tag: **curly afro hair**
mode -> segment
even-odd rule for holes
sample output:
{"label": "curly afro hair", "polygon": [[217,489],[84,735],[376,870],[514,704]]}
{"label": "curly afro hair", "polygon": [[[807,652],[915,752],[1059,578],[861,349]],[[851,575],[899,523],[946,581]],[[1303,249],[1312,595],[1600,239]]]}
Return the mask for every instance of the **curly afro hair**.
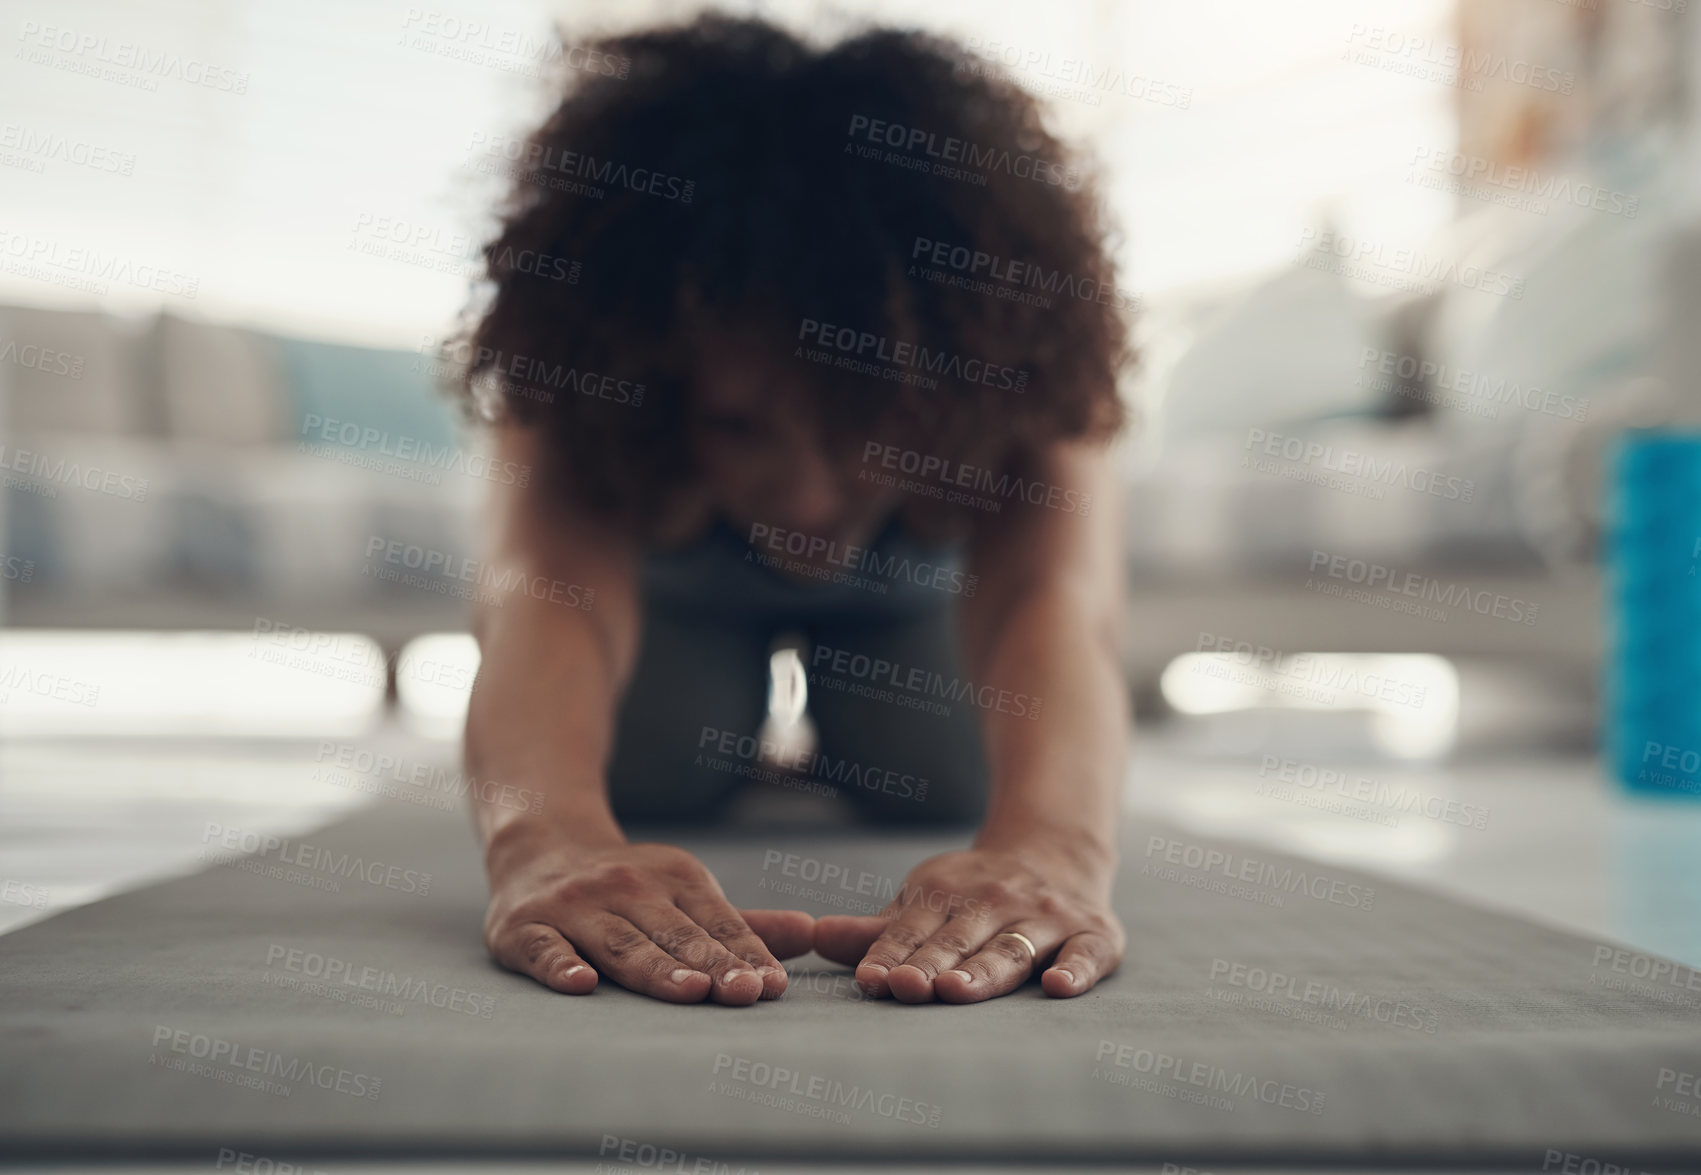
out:
{"label": "curly afro hair", "polygon": [[[1115,285],[1104,209],[1084,164],[1045,129],[1035,99],[945,38],[913,31],[871,30],[820,49],[761,21],[706,14],[688,23],[613,36],[573,48],[560,102],[531,136],[490,151],[512,181],[494,238],[484,247],[485,295],[460,337],[458,397],[477,414],[546,430],[544,482],[582,508],[655,533],[684,496],[700,492],[689,439],[694,350],[685,340],[728,327],[764,341],[814,389],[828,446],[848,453],[877,421],[899,421],[910,448],[993,469],[1011,469],[1058,439],[1108,439],[1125,423],[1117,379],[1132,359],[1129,307]],[[950,509],[917,497],[905,511],[930,533],[951,528]]]}

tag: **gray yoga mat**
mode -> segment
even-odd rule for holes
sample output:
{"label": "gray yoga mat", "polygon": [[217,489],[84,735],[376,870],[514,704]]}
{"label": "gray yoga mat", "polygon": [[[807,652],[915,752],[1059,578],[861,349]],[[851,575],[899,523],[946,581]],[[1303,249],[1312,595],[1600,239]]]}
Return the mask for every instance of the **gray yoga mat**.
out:
{"label": "gray yoga mat", "polygon": [[[1554,1153],[1652,1168],[1701,1158],[1701,981],[1688,969],[1360,875],[1130,820],[1117,899],[1131,939],[1123,970],[1082,999],[1051,1001],[1034,986],[979,1006],[909,1005],[858,999],[847,969],[810,956],[794,962],[787,996],[751,1007],[669,1006],[604,985],[586,999],[556,995],[488,963],[478,938],[485,890],[465,815],[388,803],[250,858],[75,910],[0,939],[0,1148],[11,1154],[212,1157],[225,1148],[253,1154],[602,1155],[640,1170],[661,1167],[662,1148],[695,1157],[1108,1158],[1306,1163],[1497,1162],[1539,1171]],[[842,831],[734,831],[677,838],[704,858],[737,904],[873,913],[915,860],[963,841]]]}

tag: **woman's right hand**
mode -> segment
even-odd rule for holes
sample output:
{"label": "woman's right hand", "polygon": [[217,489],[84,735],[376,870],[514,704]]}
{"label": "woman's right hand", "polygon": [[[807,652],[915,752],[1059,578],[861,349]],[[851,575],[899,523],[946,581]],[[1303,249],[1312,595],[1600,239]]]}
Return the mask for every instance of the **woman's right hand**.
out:
{"label": "woman's right hand", "polygon": [[497,962],[564,994],[590,994],[602,973],[627,989],[667,1001],[692,1004],[711,997],[718,1003],[744,1005],[783,994],[788,976],[778,960],[807,953],[812,947],[814,918],[798,910],[737,910],[707,868],[688,851],[661,843],[622,844],[586,849],[557,843],[531,851],[491,872],[492,895],[484,926],[486,945]]}

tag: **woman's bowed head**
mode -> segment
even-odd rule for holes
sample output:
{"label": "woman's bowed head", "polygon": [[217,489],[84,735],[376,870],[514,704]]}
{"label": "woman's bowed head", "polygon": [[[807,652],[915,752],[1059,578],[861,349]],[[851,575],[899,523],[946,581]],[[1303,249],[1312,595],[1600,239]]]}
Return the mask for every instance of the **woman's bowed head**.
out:
{"label": "woman's bowed head", "polygon": [[[469,770],[542,793],[543,813],[474,803],[492,895],[484,936],[496,960],[560,992],[588,993],[601,977],[664,1000],[751,1003],[785,990],[783,959],[811,951],[853,967],[865,991],[912,1002],[986,1000],[1038,976],[1047,996],[1078,996],[1118,966],[1125,934],[1110,905],[1129,702],[1120,667],[1122,593],[1110,442],[1125,422],[1117,381],[1132,360],[1126,307],[1087,291],[1115,291],[1105,218],[1090,167],[1046,130],[1035,101],[1009,81],[964,66],[963,49],[931,34],[877,30],[818,47],[760,21],[711,17],[592,42],[595,53],[631,63],[624,76],[567,70],[555,108],[528,138],[484,259],[488,280],[463,333],[462,403],[492,429],[498,454],[538,471],[528,486],[491,487],[491,562],[587,586],[594,609],[549,609],[521,595],[481,609],[473,621],[483,656],[464,739]],[[974,827],[970,847],[920,862],[900,893],[951,894],[951,902],[894,901],[873,917],[736,909],[700,860],[663,840],[628,841],[627,827],[703,825],[721,817],[748,779],[704,763],[694,743],[704,728],[755,736],[766,715],[768,658],[778,634],[799,631],[813,644],[963,684],[969,693],[1047,699],[1036,718],[982,706],[911,706],[900,689],[837,688],[812,666],[807,704],[823,753],[930,780],[923,802],[875,789],[846,789],[859,817],[878,826]],[[974,592],[937,591],[896,576],[877,594],[816,574],[848,550],[861,568],[909,559]],[[757,560],[749,535],[796,535],[785,560]],[[571,258],[579,280],[554,281],[519,256]]]}

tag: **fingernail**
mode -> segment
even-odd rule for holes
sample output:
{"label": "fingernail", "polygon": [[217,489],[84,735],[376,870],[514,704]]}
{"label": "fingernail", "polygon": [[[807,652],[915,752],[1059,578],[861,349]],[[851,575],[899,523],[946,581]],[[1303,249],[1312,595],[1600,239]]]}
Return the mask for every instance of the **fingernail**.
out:
{"label": "fingernail", "polygon": [[947,972],[960,978],[967,983],[974,983],[974,977],[969,973],[960,969],[954,969]]}
{"label": "fingernail", "polygon": [[681,983],[697,972],[683,968],[673,970],[669,977],[670,981],[676,983]]}
{"label": "fingernail", "polygon": [[568,979],[583,971],[587,970],[586,966],[582,964],[575,964],[568,968],[563,974],[563,978]]}
{"label": "fingernail", "polygon": [[[866,994],[872,995],[879,990],[880,983],[886,976],[888,968],[881,964],[869,963],[857,967],[858,976],[856,981],[859,988]],[[872,977],[868,979],[862,979],[859,974],[865,967],[872,973]]]}
{"label": "fingernail", "polygon": [[1053,968],[1058,973],[1064,975],[1067,980],[1072,986],[1076,980],[1071,972],[1062,968]]}
{"label": "fingernail", "polygon": [[756,972],[749,968],[734,968],[724,972],[722,980],[723,986],[728,985],[735,981],[747,977],[756,977]]}

